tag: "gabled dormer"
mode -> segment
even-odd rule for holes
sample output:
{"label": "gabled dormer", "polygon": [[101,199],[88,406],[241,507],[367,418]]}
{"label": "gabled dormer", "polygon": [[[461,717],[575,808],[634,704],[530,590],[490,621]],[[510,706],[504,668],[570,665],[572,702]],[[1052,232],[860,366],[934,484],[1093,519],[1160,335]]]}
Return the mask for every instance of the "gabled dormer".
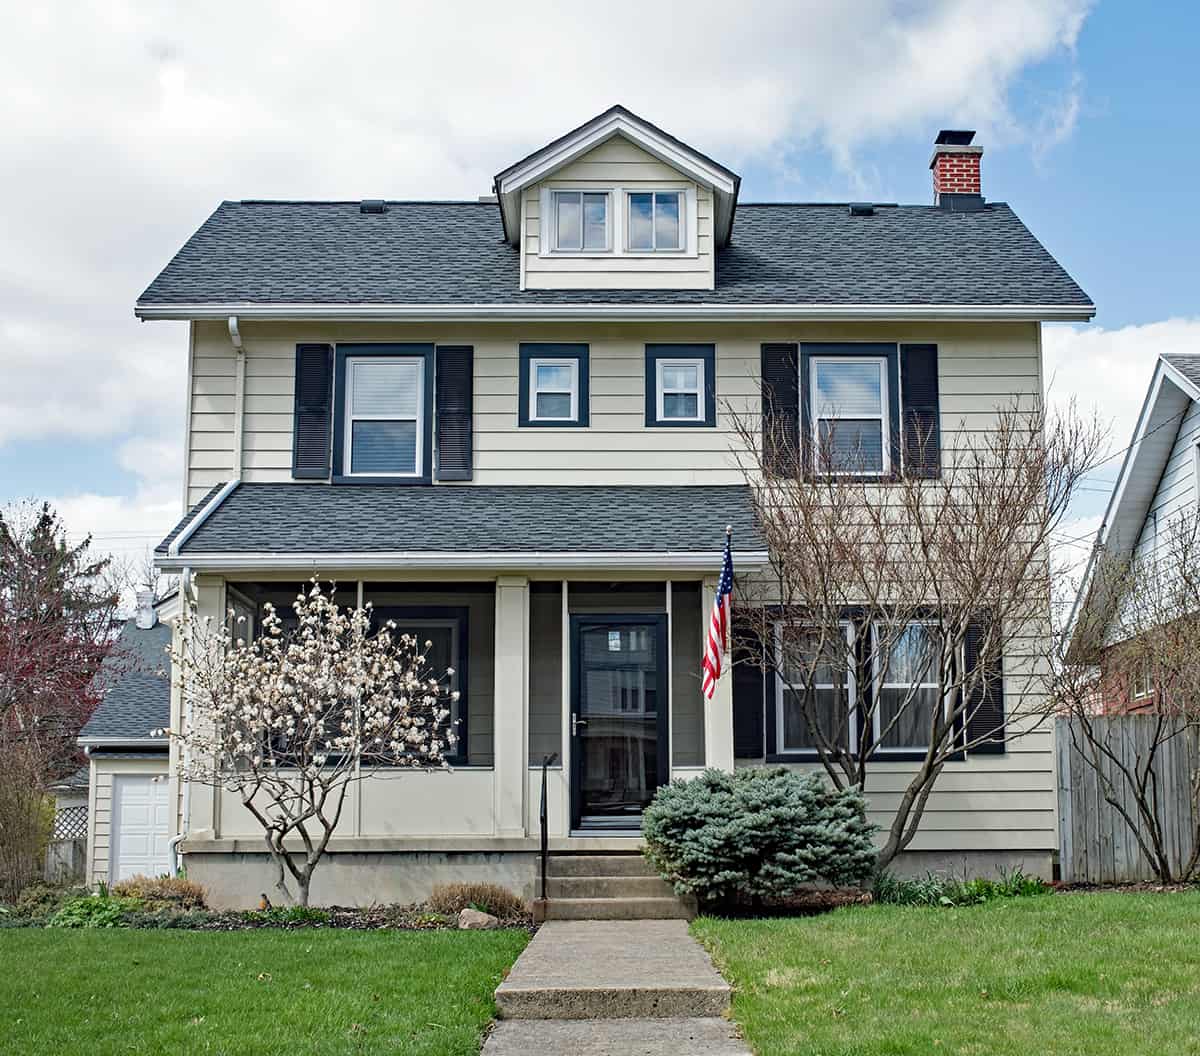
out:
{"label": "gabled dormer", "polygon": [[494,183],[507,241],[520,250],[520,289],[626,289],[703,290],[715,288],[715,252],[729,241],[740,180],[740,176],[622,107],[616,106],[497,174]]}

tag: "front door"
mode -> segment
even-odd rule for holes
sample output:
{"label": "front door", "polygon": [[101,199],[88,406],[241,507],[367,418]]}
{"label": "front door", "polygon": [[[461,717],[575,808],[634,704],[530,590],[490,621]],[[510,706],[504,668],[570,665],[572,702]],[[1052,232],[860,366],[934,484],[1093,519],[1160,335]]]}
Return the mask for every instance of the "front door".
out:
{"label": "front door", "polygon": [[666,615],[576,615],[571,617],[572,645],[571,755],[572,763],[572,825],[576,830],[640,830],[642,812],[660,784],[669,780],[667,746],[668,716]]}

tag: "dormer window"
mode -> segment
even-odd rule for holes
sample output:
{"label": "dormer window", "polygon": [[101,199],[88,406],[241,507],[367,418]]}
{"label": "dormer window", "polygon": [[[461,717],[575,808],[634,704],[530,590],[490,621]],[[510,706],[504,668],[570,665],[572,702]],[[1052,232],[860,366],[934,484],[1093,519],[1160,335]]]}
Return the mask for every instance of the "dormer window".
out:
{"label": "dormer window", "polygon": [[684,248],[684,194],[679,191],[655,191],[651,192],[633,192],[628,195],[628,247],[631,252],[678,252]]}
{"label": "dormer window", "polygon": [[609,192],[599,192],[568,190],[555,190],[552,195],[553,215],[554,249],[560,252],[606,252],[612,248]]}

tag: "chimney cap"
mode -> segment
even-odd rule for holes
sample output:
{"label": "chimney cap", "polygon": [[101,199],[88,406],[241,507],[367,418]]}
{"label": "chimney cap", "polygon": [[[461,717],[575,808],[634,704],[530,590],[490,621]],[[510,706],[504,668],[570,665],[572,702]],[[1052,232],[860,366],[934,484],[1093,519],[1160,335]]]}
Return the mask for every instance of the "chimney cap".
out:
{"label": "chimney cap", "polygon": [[941,129],[935,140],[935,144],[940,145],[967,146],[971,144],[975,135],[975,130]]}
{"label": "chimney cap", "polygon": [[157,622],[157,614],[155,610],[155,593],[151,590],[137,590],[136,597],[135,624],[139,629],[146,630],[153,628]]}

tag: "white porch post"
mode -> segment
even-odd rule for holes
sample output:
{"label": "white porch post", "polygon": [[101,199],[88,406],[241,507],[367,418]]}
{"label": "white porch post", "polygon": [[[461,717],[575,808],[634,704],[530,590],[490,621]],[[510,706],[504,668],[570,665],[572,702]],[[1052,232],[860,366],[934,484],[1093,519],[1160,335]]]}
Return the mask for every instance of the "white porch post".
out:
{"label": "white porch post", "polygon": [[498,576],[496,585],[494,744],[494,781],[495,833],[500,836],[525,836],[528,735],[529,580],[523,576]]}
{"label": "white porch post", "polygon": [[[734,769],[733,721],[732,700],[732,675],[729,669],[730,658],[726,656],[722,675],[717,684],[713,699],[704,701],[705,766],[730,771]],[[701,593],[701,657],[705,646],[719,577],[711,576],[704,579]]]}

